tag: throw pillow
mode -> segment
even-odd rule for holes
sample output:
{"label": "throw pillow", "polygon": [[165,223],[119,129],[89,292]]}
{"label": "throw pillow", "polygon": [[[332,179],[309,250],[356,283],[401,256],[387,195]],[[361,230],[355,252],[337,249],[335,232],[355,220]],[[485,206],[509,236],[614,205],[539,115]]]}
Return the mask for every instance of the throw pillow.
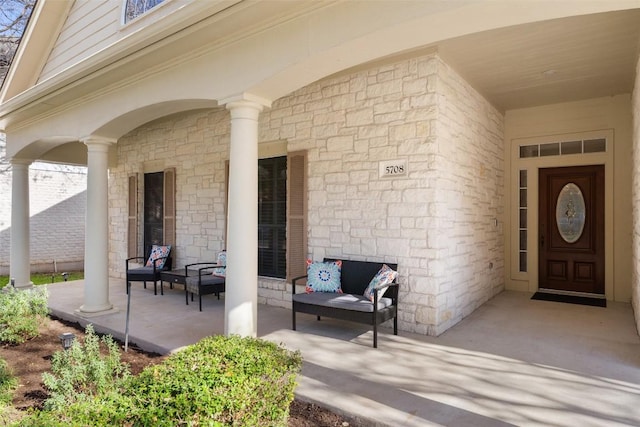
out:
{"label": "throw pillow", "polygon": [[155,263],[156,269],[163,269],[165,265],[166,261],[166,257],[168,257],[171,249],[171,245],[153,245],[149,258],[144,266],[151,267],[154,265],[154,260],[162,258],[161,260]]}
{"label": "throw pillow", "polygon": [[311,260],[307,260],[307,283],[305,289],[307,293],[319,292],[338,293],[342,293],[341,284],[341,273],[342,261],[340,260],[329,262],[312,262]]}
{"label": "throw pillow", "polygon": [[[382,267],[370,282],[368,286],[365,290],[363,295],[368,299],[373,302],[374,300],[374,290],[379,287],[391,283],[397,276],[397,272],[390,268],[388,265],[384,264]],[[383,289],[378,291],[378,299],[382,298],[382,297],[388,288]]]}
{"label": "throw pillow", "polygon": [[212,273],[215,276],[222,277],[226,277],[226,251],[220,251],[222,252],[218,253],[217,260],[217,264],[220,266],[215,268],[214,269]]}

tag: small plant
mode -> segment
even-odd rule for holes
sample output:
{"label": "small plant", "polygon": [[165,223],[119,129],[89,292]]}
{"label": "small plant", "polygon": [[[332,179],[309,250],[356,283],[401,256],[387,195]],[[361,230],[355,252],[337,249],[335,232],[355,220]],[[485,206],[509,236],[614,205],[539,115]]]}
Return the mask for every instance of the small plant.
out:
{"label": "small plant", "polygon": [[12,401],[14,391],[17,386],[17,379],[14,377],[5,360],[0,359],[0,406],[8,404]]}
{"label": "small plant", "polygon": [[0,341],[10,343],[21,343],[39,335],[39,327],[48,317],[48,308],[47,306],[48,294],[46,287],[36,287],[21,291],[10,288],[0,293]]}
{"label": "small plant", "polygon": [[11,400],[12,402],[14,392],[18,384],[17,379],[14,377],[5,360],[0,359],[0,424],[7,425],[11,415],[15,410],[11,405]]}
{"label": "small plant", "polygon": [[[52,356],[51,373],[43,373],[43,382],[51,394],[44,404],[46,410],[60,410],[75,402],[85,401],[94,396],[102,394],[109,390],[118,390],[130,375],[128,365],[121,363],[119,348],[111,336],[98,337],[94,331],[92,325],[86,325],[84,345],[75,340],[69,349],[57,352]],[[101,351],[101,342],[106,348],[107,354],[103,355]]]}

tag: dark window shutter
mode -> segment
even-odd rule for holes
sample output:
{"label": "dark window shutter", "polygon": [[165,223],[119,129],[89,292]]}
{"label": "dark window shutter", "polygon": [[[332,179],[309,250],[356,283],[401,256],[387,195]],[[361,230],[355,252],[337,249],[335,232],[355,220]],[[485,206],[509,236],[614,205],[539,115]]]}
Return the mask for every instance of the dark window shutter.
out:
{"label": "dark window shutter", "polygon": [[307,155],[306,151],[288,153],[287,165],[287,185],[288,189],[287,214],[287,281],[290,282],[294,278],[306,274],[307,242]]}
{"label": "dark window shutter", "polygon": [[163,222],[163,239],[165,245],[171,245],[175,248],[176,237],[175,233],[176,223],[175,192],[176,194],[175,177],[175,168],[164,169],[164,177],[163,196],[164,204],[163,209],[164,213]]}
{"label": "dark window shutter", "polygon": [[138,191],[137,184],[138,178],[136,173],[128,177],[128,219],[127,242],[128,246],[127,250],[128,258],[138,256],[137,250],[138,246]]}

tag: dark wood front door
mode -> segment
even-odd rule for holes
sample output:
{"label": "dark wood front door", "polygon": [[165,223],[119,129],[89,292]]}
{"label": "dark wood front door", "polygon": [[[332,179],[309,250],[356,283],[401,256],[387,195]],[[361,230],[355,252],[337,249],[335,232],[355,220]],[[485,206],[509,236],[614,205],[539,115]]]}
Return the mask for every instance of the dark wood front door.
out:
{"label": "dark wood front door", "polygon": [[565,291],[604,294],[604,280],[605,274],[604,249],[604,165],[539,169],[539,288]]}

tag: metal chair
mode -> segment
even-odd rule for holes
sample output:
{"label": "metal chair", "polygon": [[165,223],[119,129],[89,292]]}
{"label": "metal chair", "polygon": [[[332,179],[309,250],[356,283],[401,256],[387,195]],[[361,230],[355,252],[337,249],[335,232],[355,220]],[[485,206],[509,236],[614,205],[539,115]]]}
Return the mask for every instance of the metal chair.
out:
{"label": "metal chair", "polygon": [[[144,260],[144,257],[134,257],[126,259],[126,291],[128,294],[132,281],[143,281],[145,290],[147,282],[154,282],[154,295],[157,295],[157,283],[160,279],[160,272],[171,269],[171,258],[170,256],[171,246],[162,246],[154,245],[150,255],[145,265],[141,267],[129,268],[129,263],[135,260]],[[163,284],[161,280],[161,295],[163,295]],[[161,250],[156,250],[157,247],[162,248]]]}
{"label": "metal chair", "polygon": [[[202,311],[202,295],[215,294],[220,300],[220,293],[225,292],[226,272],[226,252],[223,251],[218,254],[218,261],[215,263],[208,263],[206,262],[189,264],[185,266],[185,273],[186,277],[185,288],[185,292],[186,304],[189,305],[189,293],[191,293],[191,301],[196,293],[199,297],[199,310]],[[193,271],[195,266],[199,266],[197,275],[188,276],[189,270]]]}

